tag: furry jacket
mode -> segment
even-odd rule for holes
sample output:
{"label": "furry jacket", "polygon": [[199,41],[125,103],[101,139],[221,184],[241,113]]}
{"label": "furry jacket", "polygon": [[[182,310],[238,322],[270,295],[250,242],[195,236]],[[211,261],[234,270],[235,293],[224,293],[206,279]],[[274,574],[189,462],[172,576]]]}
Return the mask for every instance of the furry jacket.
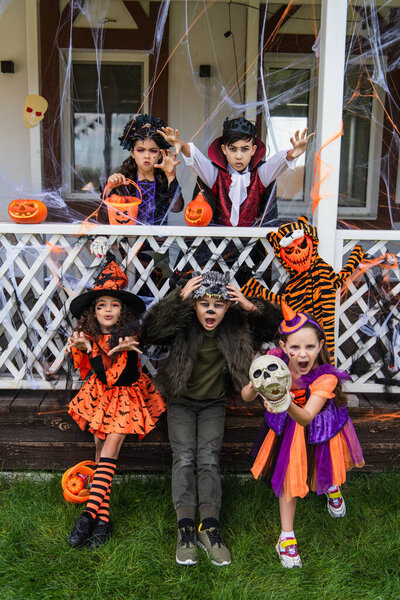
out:
{"label": "furry jacket", "polygon": [[[141,334],[142,339],[146,344],[167,345],[170,349],[170,354],[154,379],[154,383],[168,401],[176,401],[183,393],[189,380],[200,347],[203,339],[204,329],[199,322],[190,299],[182,300],[180,296],[181,289],[177,288],[149,310],[144,319]],[[254,303],[259,310],[247,312],[235,304],[230,307],[216,330],[216,342],[225,360],[226,368],[226,393],[233,391],[239,392],[249,381],[249,368],[255,351],[259,349],[263,341],[271,341],[276,333],[281,317],[279,309],[271,303],[257,299]]]}

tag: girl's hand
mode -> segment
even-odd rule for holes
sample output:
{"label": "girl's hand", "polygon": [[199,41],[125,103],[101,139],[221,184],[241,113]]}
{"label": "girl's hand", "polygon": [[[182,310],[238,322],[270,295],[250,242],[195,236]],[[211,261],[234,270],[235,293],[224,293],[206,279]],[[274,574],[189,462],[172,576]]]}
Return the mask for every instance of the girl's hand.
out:
{"label": "girl's hand", "polygon": [[119,338],[119,344],[112,349],[108,352],[108,356],[112,356],[114,354],[118,352],[127,351],[134,351],[141,354],[143,352],[139,348],[139,342],[136,336],[127,336],[124,338]]}
{"label": "girl's hand", "polygon": [[254,400],[257,396],[257,392],[253,389],[253,385],[251,381],[248,384],[242,388],[241,393],[242,399],[246,402],[250,402]]}
{"label": "girl's hand", "polygon": [[307,128],[305,128],[301,134],[299,130],[296,131],[293,137],[289,138],[294,148],[288,151],[286,157],[289,161],[294,159],[302,155],[305,151],[307,147],[309,139],[315,135],[315,133],[312,133],[307,136]]}
{"label": "girl's hand", "polygon": [[108,178],[107,182],[107,186],[114,187],[118,186],[119,185],[128,185],[128,181],[125,176],[120,173],[114,173]]}
{"label": "girl's hand", "polygon": [[[274,414],[281,414],[277,411],[274,411],[269,405],[265,399],[264,399],[263,403],[265,408],[267,411],[268,412]],[[290,390],[289,393],[293,403],[294,395]],[[290,406],[289,407],[290,409]]]}
{"label": "girl's hand", "polygon": [[89,340],[82,331],[78,332],[74,332],[73,335],[68,338],[67,345],[67,352],[71,351],[72,347],[76,347],[77,349],[88,353],[92,351],[92,346]]}
{"label": "girl's hand", "polygon": [[182,300],[186,299],[190,296],[193,291],[200,287],[200,286],[202,282],[202,275],[199,275],[189,280],[182,289],[180,293]]}
{"label": "girl's hand", "polygon": [[160,149],[161,154],[163,159],[161,163],[154,164],[154,168],[159,168],[163,170],[167,178],[171,179],[175,177],[175,170],[176,166],[180,164],[180,160],[176,160],[177,155],[176,151],[172,156],[169,149],[166,150]]}
{"label": "girl's hand", "polygon": [[159,130],[157,130],[163,137],[170,145],[175,147],[175,151],[177,154],[181,151],[182,141],[179,136],[179,130],[171,127],[163,127]]}
{"label": "girl's hand", "polygon": [[230,297],[231,301],[235,301],[238,302],[239,306],[246,311],[250,311],[257,310],[256,306],[252,302],[246,298],[242,292],[232,284],[226,284],[226,288]]}

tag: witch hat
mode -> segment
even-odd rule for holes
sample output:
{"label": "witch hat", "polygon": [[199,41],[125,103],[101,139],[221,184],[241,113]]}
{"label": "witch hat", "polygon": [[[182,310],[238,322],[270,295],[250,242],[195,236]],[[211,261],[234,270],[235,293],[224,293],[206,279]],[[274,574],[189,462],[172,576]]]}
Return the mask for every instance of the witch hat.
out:
{"label": "witch hat", "polygon": [[94,289],[84,293],[73,299],[70,305],[71,312],[76,318],[80,318],[84,310],[88,308],[95,299],[101,296],[111,296],[117,298],[122,302],[136,315],[142,314],[146,308],[144,302],[136,295],[123,289],[128,285],[128,278],[122,271],[111,254],[105,266],[95,281]]}
{"label": "witch hat", "polygon": [[280,324],[280,330],[282,334],[288,335],[296,332],[304,326],[308,322],[309,322],[315,325],[321,330],[321,328],[319,324],[304,313],[300,312],[298,313],[294,310],[282,300],[281,302],[281,306],[284,318],[284,319]]}

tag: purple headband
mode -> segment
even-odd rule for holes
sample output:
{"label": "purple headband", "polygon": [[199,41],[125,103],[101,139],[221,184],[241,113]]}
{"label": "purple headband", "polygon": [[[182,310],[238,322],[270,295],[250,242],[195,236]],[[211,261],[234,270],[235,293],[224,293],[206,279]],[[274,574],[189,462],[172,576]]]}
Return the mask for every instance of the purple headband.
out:
{"label": "purple headband", "polygon": [[320,325],[305,314],[303,313],[296,313],[294,317],[290,320],[286,319],[280,323],[280,330],[282,334],[287,335],[297,332],[299,330],[308,323],[315,325],[322,333],[322,329]]}

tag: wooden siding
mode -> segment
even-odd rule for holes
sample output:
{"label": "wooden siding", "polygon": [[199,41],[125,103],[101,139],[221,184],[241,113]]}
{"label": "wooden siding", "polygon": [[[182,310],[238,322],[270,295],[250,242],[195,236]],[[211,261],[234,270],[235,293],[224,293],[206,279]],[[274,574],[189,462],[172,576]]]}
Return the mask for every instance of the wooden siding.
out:
{"label": "wooden siding", "polygon": [[[63,404],[64,394],[60,392],[32,391],[27,390],[13,391],[0,391],[0,463],[3,470],[23,469],[62,470],[84,459],[92,459],[94,455],[93,437],[87,432],[82,432],[68,415]],[[365,395],[360,400],[360,407],[349,409],[365,453],[367,471],[376,471],[400,466],[400,406],[392,403],[377,402],[374,407]],[[240,400],[232,400],[228,405],[225,436],[221,459],[223,469],[239,472],[249,472],[249,453],[262,419],[262,410],[257,403],[244,406]],[[122,448],[119,463],[119,470],[130,472],[163,471],[170,467],[171,457],[167,434],[166,420],[163,416],[156,429],[141,442],[137,442],[133,436],[128,436]]]}

